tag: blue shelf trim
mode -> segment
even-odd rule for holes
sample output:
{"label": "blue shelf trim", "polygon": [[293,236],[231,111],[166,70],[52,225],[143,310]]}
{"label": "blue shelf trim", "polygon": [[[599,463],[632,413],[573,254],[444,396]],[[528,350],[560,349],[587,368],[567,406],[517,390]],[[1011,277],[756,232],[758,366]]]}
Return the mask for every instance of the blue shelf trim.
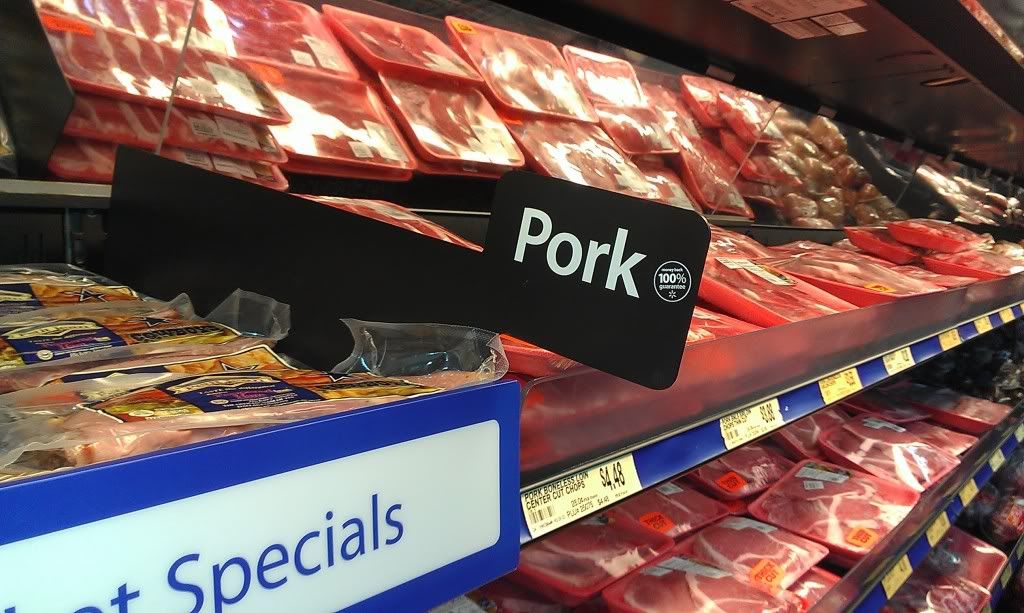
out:
{"label": "blue shelf trim", "polygon": [[[1013,578],[1020,569],[1024,552],[1024,537],[1022,537],[1008,553],[1008,558],[1007,565],[1011,570],[1011,583]],[[1001,577],[1006,567],[1005,565],[1000,572],[1000,579],[997,579],[991,591],[991,598],[987,610],[988,611],[994,610],[1003,596],[1012,590],[1012,584],[1008,583],[1005,587],[1001,581]]]}

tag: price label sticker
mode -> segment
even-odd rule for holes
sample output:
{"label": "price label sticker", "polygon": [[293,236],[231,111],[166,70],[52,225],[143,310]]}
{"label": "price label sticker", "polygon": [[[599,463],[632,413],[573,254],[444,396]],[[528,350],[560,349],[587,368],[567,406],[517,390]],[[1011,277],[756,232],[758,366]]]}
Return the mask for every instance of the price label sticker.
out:
{"label": "price label sticker", "polygon": [[942,350],[946,351],[955,347],[962,343],[958,330],[954,328],[938,335],[939,344]]}
{"label": "price label sticker", "polygon": [[761,404],[742,410],[720,419],[720,427],[724,443],[727,449],[731,450],[772,431],[784,425],[778,400],[774,398]]}
{"label": "price label sticker", "polygon": [[997,448],[989,459],[988,462],[993,472],[998,471],[1001,466],[1005,463],[1006,459],[1001,449]]}
{"label": "price label sticker", "polygon": [[999,311],[999,317],[1003,324],[1009,323],[1015,318],[1012,309],[1008,308],[1004,308]]}
{"label": "price label sticker", "polygon": [[977,494],[979,490],[973,478],[970,478],[961,489],[959,493],[959,497],[964,507],[966,507],[974,498]]}
{"label": "price label sticker", "polygon": [[521,503],[531,537],[536,538],[638,492],[643,489],[631,453],[609,461],[599,466],[581,471],[569,476],[539,487],[522,494]]}
{"label": "price label sticker", "polygon": [[737,472],[731,471],[716,479],[716,483],[724,490],[730,493],[734,493],[740,490],[748,484]]}
{"label": "price label sticker", "polygon": [[897,591],[911,575],[913,571],[912,567],[907,556],[903,555],[897,562],[886,574],[881,581],[883,589],[887,597],[891,599]]}
{"label": "price label sticker", "polygon": [[846,542],[859,548],[866,549],[870,549],[879,539],[878,533],[868,528],[861,527],[855,528],[848,533],[845,538]]}
{"label": "price label sticker", "polygon": [[841,399],[860,391],[863,386],[856,368],[850,368],[839,373],[824,378],[819,381],[819,387],[822,397],[826,404],[831,404]]}
{"label": "price label sticker", "polygon": [[655,530],[656,530],[662,533],[668,533],[676,524],[669,518],[663,514],[655,511],[644,514],[639,517],[640,522]]}
{"label": "price label sticker", "polygon": [[993,613],[991,606],[987,604],[981,611],[981,613]]}
{"label": "price label sticker", "polygon": [[947,513],[943,510],[930,525],[926,531],[926,537],[931,547],[936,547],[951,526]]}
{"label": "price label sticker", "polygon": [[1020,424],[1015,430],[1014,435],[1018,443],[1024,442],[1024,424]]}
{"label": "price label sticker", "polygon": [[974,320],[974,324],[978,333],[983,334],[992,330],[993,328],[990,318],[987,315]]}
{"label": "price label sticker", "polygon": [[774,593],[778,592],[785,574],[784,570],[779,565],[772,561],[767,559],[762,559],[749,571],[749,577],[753,585],[760,587],[770,593]]}
{"label": "price label sticker", "polygon": [[1000,582],[1004,589],[1007,587],[1012,577],[1013,571],[1013,567],[1007,564],[1000,577]]}
{"label": "price label sticker", "polygon": [[911,351],[910,347],[905,347],[887,354],[883,358],[883,364],[886,371],[889,375],[894,375],[915,365],[915,361]]}

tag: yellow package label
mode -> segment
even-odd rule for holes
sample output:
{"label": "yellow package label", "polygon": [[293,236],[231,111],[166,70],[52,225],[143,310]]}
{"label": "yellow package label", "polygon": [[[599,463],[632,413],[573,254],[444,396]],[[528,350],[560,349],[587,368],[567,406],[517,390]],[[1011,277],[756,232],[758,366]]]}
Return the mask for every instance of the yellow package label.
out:
{"label": "yellow package label", "polygon": [[822,397],[826,404],[831,404],[861,390],[863,386],[856,368],[850,368],[834,375],[824,378],[819,381],[819,387]]}
{"label": "yellow package label", "polygon": [[979,334],[983,334],[988,332],[992,330],[993,328],[990,318],[987,315],[974,320],[974,324],[976,329]]}
{"label": "yellow package label", "polygon": [[883,358],[883,364],[886,371],[889,375],[894,375],[915,365],[915,361],[910,347],[905,347],[887,354]]}
{"label": "yellow package label", "polygon": [[897,562],[886,574],[882,580],[883,589],[887,597],[890,599],[912,574],[913,570],[908,558],[905,554]]}
{"label": "yellow package label", "polygon": [[960,345],[962,341],[958,331],[955,328],[939,334],[938,338],[940,346],[943,351],[946,351]]}
{"label": "yellow package label", "polygon": [[947,513],[943,510],[930,525],[926,531],[926,536],[929,543],[932,547],[936,547],[951,526]]}
{"label": "yellow package label", "polygon": [[726,448],[731,450],[781,427],[784,423],[778,400],[774,398],[756,406],[744,409],[720,419],[720,429]]}

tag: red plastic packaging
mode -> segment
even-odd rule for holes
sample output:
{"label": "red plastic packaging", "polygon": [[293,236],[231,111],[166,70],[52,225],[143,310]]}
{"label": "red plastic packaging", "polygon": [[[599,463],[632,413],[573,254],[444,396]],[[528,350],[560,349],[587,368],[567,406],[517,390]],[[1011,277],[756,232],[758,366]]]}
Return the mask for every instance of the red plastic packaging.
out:
{"label": "red plastic packaging", "polygon": [[595,104],[595,109],[601,125],[611,138],[626,154],[633,155],[664,154],[678,153],[679,149],[671,137],[663,130],[656,112],[648,108],[628,108],[599,104]]}
{"label": "red plastic packaging", "polygon": [[[279,163],[286,161],[287,157],[279,147],[266,126],[248,123],[191,110],[174,107],[171,112],[164,143],[168,145],[231,157],[235,159]],[[77,94],[72,111],[64,127],[64,133],[70,136],[98,140],[142,148],[153,148],[159,143],[163,111],[139,104],[88,94]]]}
{"label": "red plastic packaging", "polygon": [[990,599],[990,593],[982,587],[968,580],[955,576],[945,576],[929,569],[914,572],[881,611],[885,613],[981,613]]}
{"label": "red plastic packaging", "polygon": [[693,560],[674,555],[669,556],[613,585],[604,591],[603,597],[612,613],[677,613],[681,611],[713,611],[717,613],[749,613],[756,610],[765,613],[796,613],[796,607],[784,598],[773,596],[735,577],[727,571]]}
{"label": "red plastic packaging", "polygon": [[910,277],[923,280],[945,288],[954,288],[969,285],[977,281],[975,277],[942,274],[913,265],[895,266],[891,269]]}
{"label": "red plastic packaging", "polygon": [[[61,25],[87,32],[74,21],[82,21],[90,26],[113,30],[164,45],[180,48],[183,42],[193,4],[187,0],[174,0],[143,2],[128,0],[35,0],[38,8],[51,16],[43,18],[54,23],[46,25]],[[73,18],[67,21],[55,18],[56,16]]]}
{"label": "red plastic packaging", "polygon": [[527,157],[530,167],[541,174],[642,198],[655,198],[658,192],[646,179],[636,165],[622,154],[606,134],[597,125],[555,120],[525,118],[521,120],[506,121],[509,130]]}
{"label": "red plastic packaging", "polygon": [[[506,579],[499,579],[468,593],[466,597],[472,600],[483,612],[490,613],[563,613],[565,608],[541,596],[533,593]],[[449,609],[431,609],[430,613],[473,613],[472,609],[461,607],[457,605]]]}
{"label": "red plastic packaging", "polygon": [[656,111],[663,129],[668,134],[679,144],[681,135],[691,139],[700,138],[700,132],[693,117],[682,105],[677,94],[668,88],[660,85],[649,83],[642,83],[642,89],[648,101],[648,106]]}
{"label": "red plastic packaging", "polygon": [[995,547],[954,526],[949,529],[944,537],[928,557],[928,564],[937,570],[944,570],[948,574],[956,574],[988,590],[992,590],[1007,561],[1007,555]]}
{"label": "red plastic packaging", "polygon": [[817,443],[821,432],[843,424],[850,417],[838,407],[828,407],[787,425],[773,435],[772,439],[788,451],[803,459],[824,459],[824,455]]}
{"label": "red plastic packaging", "polygon": [[524,165],[524,157],[506,127],[485,97],[478,90],[436,82],[426,85],[381,75],[380,80],[384,90],[384,94],[410,142],[421,157],[430,162],[443,163],[470,163],[499,172]]}
{"label": "red plastic packaging", "polygon": [[803,601],[803,610],[808,610],[814,606],[835,584],[839,582],[840,578],[832,573],[815,566],[806,573],[789,588],[790,593]]}
{"label": "red plastic packaging", "polygon": [[844,231],[852,244],[869,253],[896,264],[907,264],[918,259],[920,251],[894,239],[884,227],[845,227]]}
{"label": "red plastic packaging", "polygon": [[403,140],[376,92],[363,83],[322,79],[305,73],[288,72],[270,86],[292,116],[292,121],[288,125],[271,127],[271,132],[292,161],[305,161],[392,170],[414,170],[416,165],[412,154]]}
{"label": "red plastic packaging", "polygon": [[518,570],[509,576],[514,580],[567,606],[575,606],[590,599],[613,582],[667,552],[675,542],[671,538],[634,521],[623,514],[609,512],[588,518],[525,546],[521,551]]}
{"label": "red plastic packaging", "polygon": [[646,100],[632,64],[625,60],[568,45],[564,45],[562,51],[577,85],[584,95],[593,102],[620,107],[646,107]]}
{"label": "red plastic packaging", "polygon": [[616,505],[616,511],[623,513],[635,520],[672,538],[678,538],[699,529],[728,515],[730,511],[725,505],[702,494],[691,487],[682,483],[668,482],[642,493]]}
{"label": "red plastic packaging", "polygon": [[904,518],[918,501],[918,493],[892,482],[823,462],[808,460],[798,464],[749,506],[748,511],[757,519],[781,527],[829,547],[831,560],[841,565],[850,566],[866,553]]}
{"label": "red plastic packaging", "polygon": [[890,222],[886,227],[890,235],[897,240],[906,244],[944,253],[955,253],[966,250],[977,248],[985,244],[985,238],[971,231],[946,221],[927,219],[912,219],[910,220]]}
{"label": "red plastic packaging", "polygon": [[725,122],[718,104],[719,92],[719,83],[710,78],[691,75],[682,75],[680,82],[681,98],[699,124],[705,129],[716,129],[725,127]]}
{"label": "red plastic packaging", "polygon": [[980,531],[983,537],[990,543],[1008,550],[1024,536],[1024,497],[1015,493],[1011,493],[998,500],[990,514],[979,519]]}
{"label": "red plastic packaging", "polygon": [[949,389],[931,387],[919,384],[908,384],[885,390],[916,406],[931,411],[931,420],[969,434],[982,434],[1002,422],[1011,411],[1009,406],[961,394]]}
{"label": "red plastic packaging", "polygon": [[958,253],[932,253],[922,257],[922,261],[928,269],[939,274],[966,277],[972,277],[976,279],[996,279],[1024,271],[1024,266],[1018,261],[992,252],[982,251],[965,251]]}
{"label": "red plastic packaging", "polygon": [[797,185],[800,180],[799,174],[776,158],[768,155],[761,154],[751,149],[752,145],[744,143],[730,132],[723,130],[719,136],[722,148],[739,167],[740,174],[745,180],[775,185],[780,184]]}
{"label": "red plastic packaging", "polygon": [[680,153],[677,159],[680,174],[687,189],[704,212],[737,215],[753,220],[755,214],[731,182],[736,173],[726,166],[729,157],[716,150],[712,144],[700,139],[691,139],[679,134]]}
{"label": "red plastic packaging", "polygon": [[787,588],[828,555],[827,547],[771,525],[743,517],[732,516],[722,519],[685,539],[674,551],[679,554],[719,567],[747,580],[753,585],[774,594]]}
{"label": "red plastic packaging", "polygon": [[696,306],[694,310],[687,336],[686,344],[694,344],[756,331],[763,328],[752,324]]}
{"label": "red plastic packaging", "polygon": [[921,492],[940,480],[960,463],[957,457],[923,441],[903,427],[871,415],[852,418],[842,425],[823,432],[819,439],[819,445],[829,459],[840,465],[862,470],[877,477],[898,482],[915,491]]}
{"label": "red plastic packaging", "polygon": [[483,78],[491,94],[498,103],[507,109],[593,123],[598,121],[589,103],[577,89],[567,66],[557,47],[548,41],[448,16],[445,20],[453,45],[476,69]]}
{"label": "red plastic packaging", "polygon": [[684,186],[680,177],[671,169],[659,164],[635,162],[637,166],[649,183],[657,189],[658,195],[655,200],[674,206],[691,209],[700,212],[699,206],[691,199]]}
{"label": "red plastic packaging", "polygon": [[864,392],[844,400],[842,405],[857,413],[869,413],[895,424],[904,425],[911,422],[927,419],[930,415],[929,411],[924,411],[913,406],[897,397],[886,394],[884,391],[875,389]]}
{"label": "red plastic packaging", "polygon": [[755,495],[765,490],[792,467],[793,463],[771,448],[760,443],[752,443],[732,450],[685,475],[719,500],[735,500]]}
{"label": "red plastic packaging", "polygon": [[761,140],[766,138],[763,133],[773,113],[772,105],[767,101],[759,96],[730,87],[720,87],[718,94],[718,105],[721,116],[739,139],[750,145],[754,145]]}
{"label": "red plastic packaging", "polygon": [[294,173],[347,178],[365,179],[381,181],[398,182],[403,182],[411,180],[413,176],[413,171],[408,169],[394,169],[390,170],[378,168],[353,166],[341,164],[319,162],[304,160],[290,160],[280,166],[283,170]]}
{"label": "red plastic packaging", "polygon": [[950,454],[959,456],[972,447],[978,441],[976,437],[944,428],[926,421],[914,421],[902,425],[910,432],[925,442]]}

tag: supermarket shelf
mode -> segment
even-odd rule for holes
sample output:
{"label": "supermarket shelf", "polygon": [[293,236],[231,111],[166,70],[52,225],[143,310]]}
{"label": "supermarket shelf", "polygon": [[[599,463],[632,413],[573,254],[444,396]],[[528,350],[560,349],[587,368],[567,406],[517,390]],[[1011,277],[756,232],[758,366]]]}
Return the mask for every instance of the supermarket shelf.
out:
{"label": "supermarket shelf", "polygon": [[1010,590],[1010,583],[1012,578],[1021,567],[1024,556],[1024,537],[1022,537],[1008,554],[1008,559],[1000,573],[999,578],[991,590],[991,601],[981,613],[991,613],[997,606],[1002,597]]}
{"label": "supermarket shelf", "polygon": [[10,179],[0,179],[0,208],[40,208],[89,209],[108,209],[111,187],[107,185],[65,182]]}
{"label": "supermarket shelf", "polygon": [[625,483],[609,484],[591,500],[584,501],[562,518],[554,517],[534,525],[533,534],[524,509],[520,535],[522,543],[551,529],[551,520],[561,526],[689,469],[933,357],[994,328],[1024,317],[1021,305],[1023,275],[1009,278],[769,329],[687,348],[678,381],[670,390],[651,391],[591,370],[536,381],[526,387],[522,424],[523,508],[534,509],[549,494],[556,496],[567,485],[599,479],[604,467],[625,468]]}
{"label": "supermarket shelf", "polygon": [[926,492],[906,519],[893,531],[866,557],[852,569],[818,604],[812,611],[853,611],[863,613],[879,611],[926,557],[978,491],[992,476],[1024,439],[1024,403],[1016,407],[1001,425],[985,434],[973,448],[961,457],[961,465],[939,484]]}

